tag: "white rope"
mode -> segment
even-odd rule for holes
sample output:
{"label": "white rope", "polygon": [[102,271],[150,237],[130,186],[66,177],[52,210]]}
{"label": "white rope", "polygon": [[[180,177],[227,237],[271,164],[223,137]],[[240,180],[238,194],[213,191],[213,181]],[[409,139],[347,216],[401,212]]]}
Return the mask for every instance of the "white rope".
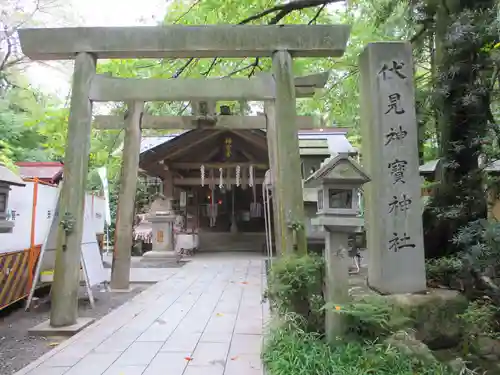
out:
{"label": "white rope", "polygon": [[254,169],[252,164],[249,168],[249,180],[248,185],[251,187],[255,186],[254,185]]}
{"label": "white rope", "polygon": [[201,165],[200,169],[201,177],[201,186],[204,187],[205,185],[205,169],[204,165]]}
{"label": "white rope", "polygon": [[221,190],[224,186],[223,173],[223,168],[219,168],[220,178],[219,183],[219,187]]}
{"label": "white rope", "polygon": [[236,167],[236,173],[235,177],[236,181],[234,182],[236,182],[236,186],[239,187],[241,182],[241,168],[238,164]]}

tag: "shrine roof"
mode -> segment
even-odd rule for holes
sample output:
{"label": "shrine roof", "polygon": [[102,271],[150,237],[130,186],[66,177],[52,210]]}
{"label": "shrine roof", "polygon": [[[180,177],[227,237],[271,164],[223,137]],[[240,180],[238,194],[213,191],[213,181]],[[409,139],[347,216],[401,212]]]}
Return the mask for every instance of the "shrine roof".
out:
{"label": "shrine roof", "polygon": [[60,162],[16,162],[16,164],[19,169],[19,173],[21,177],[26,178],[38,178],[44,180],[50,180],[50,181],[58,179],[62,174],[64,164]]}
{"label": "shrine roof", "polygon": [[[441,161],[439,159],[435,159],[427,162],[419,167],[419,171],[422,175],[435,173],[437,169],[439,161]],[[492,173],[496,173],[500,172],[500,160],[495,160],[491,162],[486,166],[485,165],[484,171]]]}
{"label": "shrine roof", "polygon": [[142,153],[149,150],[154,148],[175,138],[185,132],[181,132],[175,134],[160,136],[143,136],[141,140],[140,153]]}
{"label": "shrine roof", "polygon": [[[328,149],[330,154],[341,152],[345,152],[352,153],[358,151],[351,145],[346,136],[348,130],[343,128],[332,128],[330,129],[322,129],[300,130],[298,136],[300,140],[306,140],[321,139],[327,141]],[[146,136],[142,137],[140,150],[141,154],[154,148],[170,141],[189,131],[179,132],[179,133],[161,136]],[[302,149],[306,147],[301,147]]]}

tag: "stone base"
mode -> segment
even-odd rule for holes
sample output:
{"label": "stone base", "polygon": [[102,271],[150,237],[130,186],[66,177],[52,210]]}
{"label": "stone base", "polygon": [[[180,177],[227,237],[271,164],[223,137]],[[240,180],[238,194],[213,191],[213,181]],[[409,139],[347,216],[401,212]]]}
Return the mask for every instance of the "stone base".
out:
{"label": "stone base", "polygon": [[401,295],[424,295],[428,294],[428,292],[427,288],[423,289],[416,289],[410,292],[390,292],[377,287],[371,284],[370,283],[368,278],[367,281],[367,286],[376,293],[384,296]]}
{"label": "stone base", "polygon": [[168,261],[170,260],[176,262],[180,261],[181,257],[179,254],[174,251],[150,251],[143,254],[141,261]]}
{"label": "stone base", "polygon": [[109,292],[118,293],[127,293],[132,291],[138,287],[140,285],[135,284],[131,284],[130,283],[129,288],[125,289],[117,289],[109,288],[108,290]]}
{"label": "stone base", "polygon": [[50,319],[28,330],[28,334],[36,336],[72,336],[81,331],[92,324],[96,320],[92,318],[85,318],[81,317],[83,318],[78,318],[76,323],[72,325],[68,326],[60,327],[52,327],[50,324]]}

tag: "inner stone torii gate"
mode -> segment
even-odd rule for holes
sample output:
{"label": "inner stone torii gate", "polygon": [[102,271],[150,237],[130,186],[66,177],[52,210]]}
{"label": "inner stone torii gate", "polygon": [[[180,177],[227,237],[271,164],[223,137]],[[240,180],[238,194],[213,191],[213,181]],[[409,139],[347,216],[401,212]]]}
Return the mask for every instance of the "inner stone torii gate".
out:
{"label": "inner stone torii gate", "polygon": [[[117,210],[115,244],[111,281],[112,289],[129,289],[131,236],[133,219],[133,210],[138,170],[138,158],[141,137],[140,129],[150,128],[157,129],[212,129],[214,137],[223,129],[267,129],[268,148],[271,170],[277,171],[275,152],[277,148],[275,122],[269,121],[267,116],[217,115],[215,107],[218,100],[232,100],[250,97],[254,100],[267,100],[265,108],[273,108],[273,102],[268,98],[274,96],[274,80],[271,74],[260,74],[257,78],[247,79],[230,78],[214,79],[178,79],[174,80],[162,79],[125,79],[96,76],[96,84],[91,91],[91,98],[96,101],[123,101],[129,103],[129,109],[125,120],[119,116],[96,116],[93,125],[100,129],[125,129],[122,169],[128,173],[122,173],[120,183],[119,206]],[[143,102],[153,100],[190,100],[195,116],[137,116],[142,112]],[[327,81],[329,72],[294,78],[295,92],[297,98],[314,96],[315,89],[323,88]],[[276,245],[281,250],[281,238],[290,239],[284,243],[292,244],[291,233],[280,226],[282,216],[276,197],[273,201]],[[303,129],[315,128],[322,123],[309,116],[297,116],[297,127]],[[168,188],[166,194],[170,199],[173,191],[173,184],[168,184],[170,179],[166,175]],[[206,114],[199,113],[203,102]],[[232,90],[236,82],[239,89]],[[170,243],[172,235],[167,233]],[[200,91],[200,87],[210,88]],[[167,170],[164,175],[171,174]]]}
{"label": "inner stone torii gate", "polygon": [[[96,77],[96,59],[131,58],[205,58],[272,57],[275,87],[268,99],[274,102],[274,107],[268,111],[268,117],[275,123],[277,149],[274,153],[277,160],[276,178],[279,209],[286,216],[279,219],[286,233],[292,223],[304,223],[304,213],[298,147],[295,102],[296,97],[292,67],[292,57],[340,57],[344,53],[350,28],[344,25],[284,25],[277,26],[216,25],[210,26],[117,27],[29,29],[18,30],[23,54],[34,60],[75,60],[64,172],[65,177],[59,214],[61,222],[58,240],[50,325],[57,327],[75,324],[77,319],[77,296],[79,280],[79,265],[83,224],[84,188],[88,171],[88,162],[92,116],[92,103],[104,89],[103,78]],[[298,229],[299,247],[305,245],[305,231]],[[241,90],[240,83],[227,83],[227,90]],[[293,245],[289,238],[282,238],[282,247],[291,249]],[[209,90],[198,84],[196,89],[205,92]],[[240,100],[252,100],[251,96],[247,95]],[[140,111],[136,111],[136,118],[140,119]]]}

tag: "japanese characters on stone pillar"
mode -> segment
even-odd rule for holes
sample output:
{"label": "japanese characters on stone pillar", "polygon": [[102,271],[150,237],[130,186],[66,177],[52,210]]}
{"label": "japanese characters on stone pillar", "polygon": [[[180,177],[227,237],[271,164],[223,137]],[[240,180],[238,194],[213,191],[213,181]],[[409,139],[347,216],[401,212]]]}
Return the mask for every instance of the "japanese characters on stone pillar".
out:
{"label": "japanese characters on stone pillar", "polygon": [[362,157],[364,166],[373,181],[365,186],[367,244],[369,256],[368,281],[372,288],[384,294],[421,292],[426,289],[420,185],[413,74],[412,49],[410,43],[400,42],[381,42],[368,44],[360,58],[361,83]]}

